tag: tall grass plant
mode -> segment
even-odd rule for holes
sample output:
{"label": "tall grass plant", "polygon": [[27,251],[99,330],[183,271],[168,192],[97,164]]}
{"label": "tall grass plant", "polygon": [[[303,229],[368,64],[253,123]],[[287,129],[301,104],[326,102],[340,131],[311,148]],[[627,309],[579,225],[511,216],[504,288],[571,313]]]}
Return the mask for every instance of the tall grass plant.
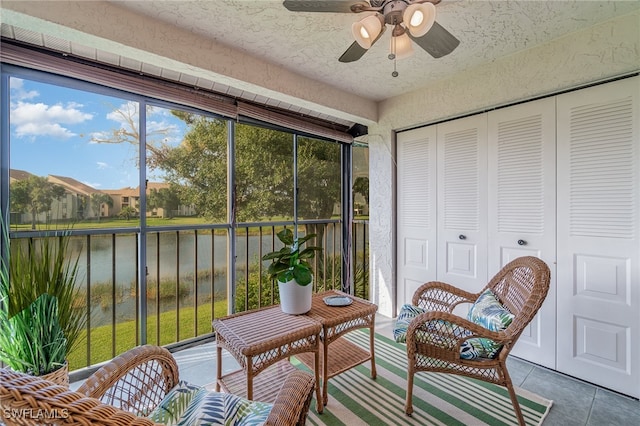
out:
{"label": "tall grass plant", "polygon": [[63,366],[66,358],[78,343],[80,335],[86,321],[85,311],[75,306],[78,294],[78,290],[75,283],[78,269],[78,256],[72,261],[68,254],[69,235],[57,236],[48,236],[35,240],[29,240],[28,244],[16,244],[11,247],[7,225],[0,219],[3,254],[0,266],[0,360],[15,370],[34,375],[42,375],[54,371]]}

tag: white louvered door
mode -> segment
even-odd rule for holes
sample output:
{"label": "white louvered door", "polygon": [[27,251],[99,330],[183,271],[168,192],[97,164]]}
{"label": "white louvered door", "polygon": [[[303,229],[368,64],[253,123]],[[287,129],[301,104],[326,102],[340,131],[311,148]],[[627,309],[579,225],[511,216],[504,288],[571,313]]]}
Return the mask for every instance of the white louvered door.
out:
{"label": "white louvered door", "polygon": [[639,127],[640,106],[640,79],[636,77],[557,96],[558,130],[558,280],[558,370],[635,397],[640,397],[640,135]]}
{"label": "white louvered door", "polygon": [[398,308],[404,303],[409,303],[414,292],[421,284],[436,279],[436,127],[432,126],[399,133],[397,137],[397,203],[398,237],[397,241],[398,263],[397,273],[398,293]]}
{"label": "white louvered door", "polygon": [[556,231],[555,227],[556,205],[556,184],[555,180],[556,160],[556,118],[554,97],[489,112],[488,119],[488,276],[492,277],[508,262],[520,256],[536,256],[545,261],[551,269],[552,279],[548,295],[540,311],[520,337],[511,354],[551,368],[555,368],[556,356],[556,314],[555,291]]}
{"label": "white louvered door", "polygon": [[438,187],[438,280],[449,283],[472,292],[479,292],[487,281],[487,114],[481,114],[437,125]]}

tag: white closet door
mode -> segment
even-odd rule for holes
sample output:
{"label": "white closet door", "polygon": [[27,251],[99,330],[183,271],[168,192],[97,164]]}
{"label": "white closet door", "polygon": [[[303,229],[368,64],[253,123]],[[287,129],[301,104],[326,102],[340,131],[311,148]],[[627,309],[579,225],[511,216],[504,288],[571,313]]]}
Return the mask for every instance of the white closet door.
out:
{"label": "white closet door", "polygon": [[432,126],[399,133],[397,137],[397,206],[398,234],[397,247],[398,257],[397,262],[398,304],[409,303],[415,290],[422,284],[436,279],[436,136],[436,127]]}
{"label": "white closet door", "polygon": [[640,106],[640,78],[634,78],[557,96],[558,133],[558,370],[634,397],[640,397],[640,135],[639,129]]}
{"label": "white closet door", "polygon": [[438,187],[438,279],[473,292],[479,291],[487,282],[487,114],[481,114],[437,125]]}
{"label": "white closet door", "polygon": [[510,261],[520,256],[536,256],[545,261],[551,269],[552,281],[548,295],[540,311],[523,333],[511,353],[520,357],[551,368],[555,368],[556,348],[555,258],[556,234],[555,224],[556,214],[556,150],[556,126],[555,97],[493,111],[488,114],[488,234],[488,274],[490,278]]}

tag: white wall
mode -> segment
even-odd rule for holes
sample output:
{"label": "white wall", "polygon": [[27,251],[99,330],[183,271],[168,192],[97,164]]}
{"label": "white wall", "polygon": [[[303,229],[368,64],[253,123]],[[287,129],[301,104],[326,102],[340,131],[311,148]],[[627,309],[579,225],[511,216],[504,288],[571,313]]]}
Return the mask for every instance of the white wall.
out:
{"label": "white wall", "polygon": [[379,313],[388,316],[394,316],[395,271],[394,267],[395,255],[394,247],[395,235],[394,223],[395,209],[393,196],[395,179],[393,131],[431,123],[557,92],[640,70],[640,12],[634,12],[579,32],[575,32],[546,45],[530,49],[451,77],[414,92],[379,102],[379,124],[369,127],[369,134],[362,140],[369,143],[370,154],[370,234],[372,297],[379,306]]}

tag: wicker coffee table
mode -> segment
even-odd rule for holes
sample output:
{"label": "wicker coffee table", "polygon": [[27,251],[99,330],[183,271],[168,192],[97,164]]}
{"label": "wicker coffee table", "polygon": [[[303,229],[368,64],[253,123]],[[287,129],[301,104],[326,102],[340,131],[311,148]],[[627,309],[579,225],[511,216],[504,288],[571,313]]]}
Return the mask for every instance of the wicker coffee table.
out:
{"label": "wicker coffee table", "polygon": [[[311,370],[315,371],[317,410],[321,414],[322,408],[319,384],[319,341],[322,325],[306,315],[289,315],[282,312],[279,306],[244,312],[217,319],[212,322],[217,341],[217,370],[216,391],[222,390],[253,400],[273,402],[286,376],[297,369],[289,363],[288,358],[293,355],[305,353],[309,355]],[[223,347],[241,364],[241,369],[222,376],[222,351]]]}
{"label": "wicker coffee table", "polygon": [[[369,360],[371,361],[371,378],[376,379],[376,372],[374,348],[375,316],[377,305],[363,299],[352,296],[336,290],[326,292],[313,295],[311,311],[306,315],[322,324],[321,345],[322,359],[321,363],[323,390],[323,402],[326,406],[328,399],[328,379]],[[369,352],[341,337],[349,332],[361,328],[368,328],[370,335]],[[324,297],[337,296],[347,297],[351,300],[351,304],[344,306],[328,306],[324,301]],[[300,354],[295,357],[312,369],[316,365],[313,357],[309,354]]]}

